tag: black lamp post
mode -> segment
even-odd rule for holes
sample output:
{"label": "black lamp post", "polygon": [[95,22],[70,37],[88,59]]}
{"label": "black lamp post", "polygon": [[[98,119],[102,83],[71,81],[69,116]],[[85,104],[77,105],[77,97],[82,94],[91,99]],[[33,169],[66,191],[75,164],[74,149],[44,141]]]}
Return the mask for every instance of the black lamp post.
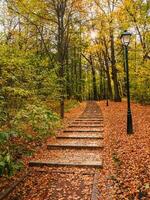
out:
{"label": "black lamp post", "polygon": [[130,42],[131,35],[132,34],[127,31],[124,31],[121,35],[121,39],[124,47],[125,57],[125,64],[126,72],[127,88],[127,102],[128,106],[127,117],[127,132],[128,134],[132,134],[133,132],[132,117],[131,109],[130,104],[130,89],[129,74],[128,59],[128,46]]}

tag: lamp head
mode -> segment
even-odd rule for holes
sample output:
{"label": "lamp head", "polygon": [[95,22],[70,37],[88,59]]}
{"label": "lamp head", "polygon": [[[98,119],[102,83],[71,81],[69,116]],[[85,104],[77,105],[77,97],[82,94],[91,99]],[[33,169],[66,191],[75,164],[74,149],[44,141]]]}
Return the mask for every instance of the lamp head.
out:
{"label": "lamp head", "polygon": [[121,34],[121,37],[120,37],[123,45],[126,46],[128,46],[130,42],[130,39],[132,34],[126,30]]}

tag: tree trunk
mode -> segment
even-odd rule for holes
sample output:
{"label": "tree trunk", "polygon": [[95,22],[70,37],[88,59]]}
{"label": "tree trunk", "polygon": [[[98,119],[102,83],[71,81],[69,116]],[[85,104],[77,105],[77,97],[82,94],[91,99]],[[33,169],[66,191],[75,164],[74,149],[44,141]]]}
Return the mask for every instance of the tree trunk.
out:
{"label": "tree trunk", "polygon": [[100,78],[99,83],[99,93],[100,91],[99,95],[99,99],[102,99],[103,97],[102,98],[103,94],[102,96],[103,90],[103,70],[102,65],[99,69],[99,80]]}
{"label": "tree trunk", "polygon": [[74,76],[75,80],[74,81],[75,85],[74,83],[75,89],[74,87],[75,93],[75,97],[77,100],[78,88],[78,80],[77,67],[77,50],[75,46],[74,48]]}
{"label": "tree trunk", "polygon": [[57,46],[58,56],[59,72],[59,80],[60,96],[60,116],[63,120],[64,116],[64,102],[65,98],[64,93],[65,93],[64,84],[64,64],[66,52],[65,45],[65,31],[64,22],[65,6],[64,2],[61,2],[57,4],[57,12],[58,28],[58,37]]}
{"label": "tree trunk", "polygon": [[82,35],[81,24],[80,22],[80,37],[79,35],[80,41],[79,56],[79,100],[81,103],[82,99],[82,54],[81,56],[82,52],[82,46],[81,48],[82,42],[82,40],[81,33]]}
{"label": "tree trunk", "polygon": [[108,58],[106,56],[104,52],[103,53],[105,64],[106,70],[105,68],[107,79],[108,83],[107,81],[108,87],[108,95],[110,99],[113,99],[113,96],[111,83],[111,79],[110,75],[109,70]]}
{"label": "tree trunk", "polygon": [[112,78],[114,85],[114,101],[119,102],[121,102],[121,98],[119,92],[119,86],[117,76],[117,72],[116,63],[115,56],[114,41],[114,36],[112,30],[110,35],[111,43],[111,56],[112,72]]}
{"label": "tree trunk", "polygon": [[70,81],[69,67],[69,54],[68,56],[69,52],[67,47],[66,54],[66,89],[67,99],[70,99],[71,98],[71,94]]}
{"label": "tree trunk", "polygon": [[96,100],[97,100],[98,95],[97,94],[97,89],[96,78],[96,74],[95,69],[93,65],[92,57],[90,56],[91,65],[92,77],[93,91],[93,99]]}

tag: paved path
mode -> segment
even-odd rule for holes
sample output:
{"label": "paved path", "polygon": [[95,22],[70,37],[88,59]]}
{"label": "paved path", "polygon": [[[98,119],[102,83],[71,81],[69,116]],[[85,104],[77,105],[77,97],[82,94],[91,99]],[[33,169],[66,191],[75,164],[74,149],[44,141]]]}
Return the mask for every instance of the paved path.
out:
{"label": "paved path", "polygon": [[95,102],[88,102],[85,111],[76,119],[61,133],[57,135],[56,139],[52,140],[47,145],[47,147],[42,156],[38,154],[34,160],[30,161],[29,166],[32,167],[32,170],[20,185],[14,193],[9,196],[9,200],[96,200],[99,195],[97,188],[97,178],[101,168],[102,168],[102,161],[101,152],[103,149],[103,120],[102,115],[98,106]]}

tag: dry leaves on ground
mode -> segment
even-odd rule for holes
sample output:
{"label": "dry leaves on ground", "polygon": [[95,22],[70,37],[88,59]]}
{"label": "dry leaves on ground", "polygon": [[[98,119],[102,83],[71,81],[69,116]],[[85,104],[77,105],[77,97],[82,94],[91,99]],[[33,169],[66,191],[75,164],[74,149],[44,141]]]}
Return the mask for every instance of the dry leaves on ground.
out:
{"label": "dry leaves on ground", "polygon": [[[29,143],[30,142],[25,143],[25,141],[21,139],[15,138],[15,140],[10,142],[12,142],[12,146],[14,144],[15,146],[19,145],[20,146],[24,146],[22,147],[27,148],[31,151],[34,150],[32,151],[37,152],[33,155],[33,159],[36,154],[40,154],[42,155],[45,150],[46,148],[47,150],[47,144],[46,139],[43,139],[43,141],[33,141]],[[25,167],[21,172],[17,172],[13,177],[0,177],[0,192],[3,191],[12,185],[12,183],[16,182],[18,180],[25,174],[28,169],[28,163],[30,159],[31,161],[31,157],[23,157],[22,160],[25,166]],[[77,107],[72,109],[66,113],[65,112],[65,117],[62,123],[65,128],[73,119],[78,117],[83,111],[85,108],[86,103],[82,103]],[[59,133],[62,130],[58,130]],[[31,129],[30,132],[33,132]]]}
{"label": "dry leaves on ground", "polygon": [[150,106],[142,106],[138,104],[132,104],[134,135],[127,135],[126,130],[126,123],[127,107],[126,102],[118,103],[110,102],[108,107],[106,106],[106,102],[102,101],[99,104],[103,113],[105,130],[104,135],[104,144],[105,148],[103,152],[104,166],[100,180],[99,188],[101,192],[100,200],[135,200],[137,199],[146,200],[150,199]]}

